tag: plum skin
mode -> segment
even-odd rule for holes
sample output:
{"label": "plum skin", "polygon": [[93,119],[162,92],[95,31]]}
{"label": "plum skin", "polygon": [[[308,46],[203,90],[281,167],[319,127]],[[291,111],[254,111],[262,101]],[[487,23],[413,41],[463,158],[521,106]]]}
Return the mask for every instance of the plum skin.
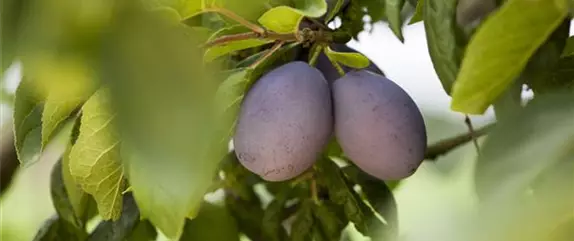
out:
{"label": "plum skin", "polygon": [[399,86],[390,80],[382,76],[366,70],[350,72],[333,83],[333,94],[335,121],[335,135],[344,152],[360,169],[373,176],[382,180],[396,180],[405,178],[413,174],[424,159],[427,139],[424,120],[417,106],[408,94]]}
{"label": "plum skin", "polygon": [[258,80],[248,92],[242,104],[238,119],[235,135],[233,140],[236,154],[241,164],[252,172],[257,174],[267,181],[284,181],[297,176],[312,166],[322,151],[332,133],[333,123],[332,106],[329,87],[322,74],[316,69],[301,61],[295,61],[279,67],[271,71]]}

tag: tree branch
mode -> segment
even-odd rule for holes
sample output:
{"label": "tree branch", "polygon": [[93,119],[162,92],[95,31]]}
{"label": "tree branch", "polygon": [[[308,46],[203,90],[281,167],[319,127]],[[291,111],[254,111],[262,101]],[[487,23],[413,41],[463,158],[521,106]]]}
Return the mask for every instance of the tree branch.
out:
{"label": "tree branch", "polygon": [[467,133],[457,136],[442,140],[438,142],[427,147],[427,150],[425,154],[425,160],[434,160],[440,156],[445,154],[462,145],[473,140],[474,139],[486,134],[495,124],[490,124],[475,130],[471,133]]}

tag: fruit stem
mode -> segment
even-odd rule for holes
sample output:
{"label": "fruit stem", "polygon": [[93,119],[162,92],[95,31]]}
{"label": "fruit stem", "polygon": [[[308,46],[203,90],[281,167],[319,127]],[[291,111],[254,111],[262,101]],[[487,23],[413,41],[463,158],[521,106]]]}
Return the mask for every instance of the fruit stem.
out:
{"label": "fruit stem", "polygon": [[318,44],[315,44],[312,49],[311,51],[311,55],[309,61],[309,65],[311,66],[315,66],[318,58],[322,50],[323,50],[323,46]]}
{"label": "fruit stem", "polygon": [[319,204],[320,202],[318,197],[318,193],[317,182],[314,178],[313,180],[312,178],[310,187],[312,200],[313,200],[315,204]]}
{"label": "fruit stem", "polygon": [[266,30],[258,25],[253,23],[238,15],[233,12],[223,8],[217,7],[210,7],[212,8],[207,8],[203,10],[206,12],[215,12],[223,15],[234,20],[235,21],[248,28],[252,30],[252,31],[261,35],[265,35],[266,34]]}
{"label": "fruit stem", "polygon": [[267,59],[281,47],[285,42],[283,41],[278,41],[273,45],[274,46],[270,49],[262,56],[255,62],[248,67],[250,68],[254,68],[256,67]]}

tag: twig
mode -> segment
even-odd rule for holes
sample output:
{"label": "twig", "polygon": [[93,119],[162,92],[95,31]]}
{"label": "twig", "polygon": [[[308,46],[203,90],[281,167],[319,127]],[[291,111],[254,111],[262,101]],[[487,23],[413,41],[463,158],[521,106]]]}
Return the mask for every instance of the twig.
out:
{"label": "twig", "polygon": [[260,64],[268,58],[280,48],[284,43],[283,41],[277,41],[274,46],[270,49],[261,57],[255,62],[248,67],[250,68],[254,68]]}
{"label": "twig", "polygon": [[465,123],[467,126],[469,130],[469,132],[472,138],[472,140],[474,144],[477,154],[481,153],[480,152],[480,148],[475,136],[474,135],[474,129],[471,120],[468,115],[465,115]]}
{"label": "twig", "polygon": [[322,45],[315,45],[311,52],[311,58],[309,60],[309,65],[314,66],[316,65],[317,60],[319,56],[322,51],[323,47]]}
{"label": "twig", "polygon": [[229,18],[230,18],[244,26],[252,30],[252,31],[261,35],[265,35],[266,34],[266,30],[258,25],[255,24],[249,21],[238,15],[233,12],[223,8],[213,7],[211,8],[207,8],[203,10],[206,12],[216,12],[221,14]]}
{"label": "twig", "polygon": [[466,133],[461,135],[442,140],[432,145],[428,146],[427,150],[425,154],[425,160],[434,160],[440,156],[445,154],[458,147],[474,139],[486,134],[495,124],[489,124],[470,133]]}
{"label": "twig", "polygon": [[203,47],[207,48],[228,43],[229,42],[244,40],[249,39],[259,38],[259,34],[252,32],[246,32],[248,33],[243,33],[228,35],[220,37],[217,38],[209,42],[205,43]]}

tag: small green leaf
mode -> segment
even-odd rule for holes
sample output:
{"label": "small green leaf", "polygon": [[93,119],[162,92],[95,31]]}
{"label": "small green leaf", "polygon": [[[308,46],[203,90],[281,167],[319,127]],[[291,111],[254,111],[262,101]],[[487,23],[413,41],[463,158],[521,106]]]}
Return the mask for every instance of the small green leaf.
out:
{"label": "small green leaf", "polygon": [[50,182],[50,188],[52,201],[57,214],[60,218],[69,223],[79,230],[83,230],[85,224],[83,219],[82,221],[82,215],[78,215],[73,206],[72,201],[69,196],[67,192],[63,178],[63,168],[62,161],[58,161],[54,166],[52,170]]}
{"label": "small green leaf", "polygon": [[288,190],[284,190],[275,196],[274,200],[268,205],[264,212],[262,223],[262,227],[265,240],[276,241],[286,240],[287,234],[282,224],[283,220],[282,221],[283,213],[286,211],[285,206],[288,196]]}
{"label": "small green leaf", "polygon": [[[324,20],[325,23],[327,23],[331,21],[339,12],[345,2],[349,3],[347,2],[350,0],[329,0],[331,1],[326,1],[328,6],[327,7],[327,15]],[[328,9],[330,8],[330,4],[334,1],[336,2],[332,5],[332,9]]]}
{"label": "small green leaf", "polygon": [[54,91],[50,91],[47,95],[42,115],[42,147],[45,148],[48,143],[54,136],[65,120],[69,118],[71,114],[79,108],[93,93],[95,88],[93,86],[90,79],[81,78],[69,82],[65,89],[59,89]]}
{"label": "small green leaf", "polygon": [[360,199],[356,199],[354,190],[348,186],[343,174],[337,165],[332,161],[328,159],[323,159],[318,161],[319,164],[318,169],[320,179],[318,180],[319,184],[327,188],[330,198],[335,204],[343,206],[345,214],[349,221],[353,222],[361,233],[366,234],[368,229],[365,214],[364,205]]}
{"label": "small green leaf", "polygon": [[[77,183],[75,181],[70,171],[70,161],[69,154],[71,150],[71,145],[69,145],[64,153],[62,157],[62,180],[70,203],[76,217],[82,222],[80,222],[83,226],[87,222],[90,217],[88,215],[88,207],[90,199],[89,195],[81,189],[81,186]],[[75,121],[71,123],[74,124]]]}
{"label": "small green leaf", "polygon": [[423,21],[424,16],[424,12],[425,0],[418,0],[415,11],[414,15],[413,15],[408,24],[410,25]]}
{"label": "small green leaf", "polygon": [[202,202],[200,210],[196,217],[190,220],[186,220],[186,223],[180,241],[213,240],[239,241],[239,231],[236,222],[225,205],[217,204],[216,203]]}
{"label": "small green leaf", "polygon": [[404,39],[402,31],[402,27],[403,23],[401,15],[401,12],[405,3],[405,0],[386,0],[384,9],[391,29],[397,38],[402,42],[404,42]]}
{"label": "small green leaf", "polygon": [[456,22],[456,10],[457,0],[447,0],[443,1],[420,1],[417,6],[418,10],[420,5],[424,14],[424,23],[429,53],[435,70],[446,93],[449,94],[458,74],[465,44],[457,36],[458,28]]}
{"label": "small green leaf", "polygon": [[495,99],[511,84],[524,68],[528,60],[558,26],[562,22],[568,11],[565,3],[561,0],[507,0],[502,7],[488,18],[477,31],[468,46],[456,82],[453,87],[451,109],[468,114],[482,114]]}
{"label": "small green leaf", "polygon": [[35,82],[28,78],[24,77],[18,87],[15,94],[13,120],[14,118],[15,144],[19,160],[22,165],[27,166],[33,164],[39,159],[41,152],[41,115],[43,108],[43,101],[40,94],[37,91]]}
{"label": "small green leaf", "polygon": [[316,18],[323,16],[326,13],[327,9],[327,5],[325,1],[326,0],[293,0],[294,4],[294,7],[299,10],[302,14],[309,17]]}
{"label": "small green leaf", "polygon": [[146,0],[143,2],[149,5],[153,9],[155,9],[163,7],[167,7],[171,8],[176,11],[179,15],[181,20],[189,18],[197,14],[201,13],[202,9],[202,0]]}
{"label": "small green leaf", "polygon": [[140,213],[134,199],[131,194],[125,194],[122,201],[124,204],[122,208],[120,217],[118,220],[114,221],[109,220],[100,222],[97,226],[88,237],[87,241],[124,241],[133,233],[137,226],[141,223],[140,218]]}
{"label": "small green leaf", "polygon": [[[210,48],[205,52],[204,57],[205,61],[210,62],[217,58],[230,53],[236,51],[259,46],[273,41],[261,39],[255,37],[251,39],[249,39],[230,42],[226,44],[214,46]],[[235,25],[225,28],[221,29],[211,35],[211,37],[206,41],[212,41],[217,38],[222,36],[243,33],[247,33],[251,31],[245,27],[241,25]]]}
{"label": "small green leaf", "polygon": [[302,201],[302,205],[296,214],[296,218],[292,225],[290,239],[288,240],[295,241],[306,241],[311,240],[311,232],[314,226],[315,222],[313,215],[313,211],[312,210],[314,205],[311,200],[306,199]]}
{"label": "small green leaf", "polygon": [[562,161],[571,160],[571,148],[574,144],[574,127],[571,123],[574,118],[574,103],[571,92],[557,94],[547,94],[539,96],[533,100],[520,112],[510,118],[503,120],[492,129],[487,139],[481,147],[481,154],[478,158],[475,176],[475,181],[478,194],[483,199],[494,200],[505,197],[515,197],[527,192],[532,182],[544,171]]}
{"label": "small green leaf", "polygon": [[271,9],[264,13],[258,20],[261,25],[267,29],[279,33],[294,33],[298,31],[299,24],[303,17],[304,17],[303,13],[293,8],[285,6],[280,6]]}
{"label": "small green leaf", "polygon": [[141,220],[136,226],[133,230],[131,234],[127,237],[126,241],[155,241],[157,240],[157,236],[158,234],[155,227],[147,220]]}
{"label": "small green leaf", "polygon": [[370,63],[369,59],[362,54],[357,52],[337,52],[333,51],[330,47],[325,47],[324,50],[325,54],[328,55],[329,59],[331,59],[343,65],[358,69],[360,69],[368,67]]}
{"label": "small green leaf", "polygon": [[94,94],[85,104],[82,109],[80,132],[78,139],[71,149],[69,163],[70,167],[70,171],[77,183],[81,185],[82,189],[94,197],[98,205],[99,212],[103,219],[109,219],[116,220],[120,217],[122,204],[122,192],[124,189],[124,171],[120,161],[120,144],[119,137],[114,128],[114,121],[116,114],[110,110],[109,95],[107,89],[101,89]]}
{"label": "small green leaf", "polygon": [[341,234],[347,223],[342,221],[333,210],[338,209],[334,204],[327,200],[313,207],[313,214],[317,223],[319,224],[313,225],[321,228],[322,232],[327,238],[327,240],[340,240]]}

